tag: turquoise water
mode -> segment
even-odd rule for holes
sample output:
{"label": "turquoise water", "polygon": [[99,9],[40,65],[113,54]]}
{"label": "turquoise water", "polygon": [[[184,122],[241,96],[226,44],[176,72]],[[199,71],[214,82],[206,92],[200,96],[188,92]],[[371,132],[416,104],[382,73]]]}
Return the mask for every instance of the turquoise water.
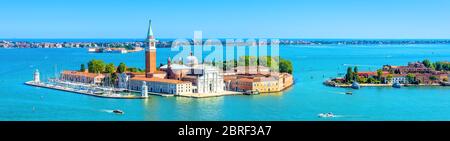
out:
{"label": "turquoise water", "polygon": [[[345,71],[348,66],[358,65],[361,71],[368,70],[375,70],[385,64],[402,65],[407,64],[407,62],[421,60],[427,58],[433,61],[442,60],[450,60],[450,45],[372,45],[362,46],[328,45],[326,46],[281,46],[280,54],[285,58],[292,60],[294,67],[294,74],[297,84],[282,93],[268,94],[253,96],[232,96],[198,99],[175,97],[165,97],[153,96],[145,100],[106,99],[41,88],[37,88],[24,85],[23,82],[31,80],[33,71],[37,68],[41,71],[42,79],[55,76],[55,71],[66,69],[79,69],[80,64],[94,58],[116,63],[123,62],[130,66],[144,67],[143,52],[124,54],[88,54],[86,49],[0,49],[0,113],[0,120],[54,120],[58,121],[63,120],[450,120],[450,87],[411,87],[398,89],[390,88],[364,88],[357,90],[327,87],[321,84],[324,80]],[[165,63],[166,57],[176,55],[169,49],[160,48],[158,52],[158,63]],[[317,118],[317,113],[332,112],[340,117],[332,119],[323,119]],[[116,115],[109,112],[114,109],[120,109],[124,111],[125,115]],[[353,91],[354,95],[344,95],[345,91]]]}

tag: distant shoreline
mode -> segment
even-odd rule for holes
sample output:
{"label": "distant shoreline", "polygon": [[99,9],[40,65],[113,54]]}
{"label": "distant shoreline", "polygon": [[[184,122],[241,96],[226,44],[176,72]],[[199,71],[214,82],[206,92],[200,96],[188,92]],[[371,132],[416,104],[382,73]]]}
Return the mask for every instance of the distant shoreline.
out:
{"label": "distant shoreline", "polygon": [[[101,48],[116,47],[141,47],[145,46],[145,41],[141,39],[0,39],[0,48],[84,48],[97,47]],[[350,45],[450,45],[450,39],[284,39],[280,38],[282,39],[272,40],[281,45]],[[172,46],[172,42],[176,39],[164,38],[162,39],[157,39],[160,41],[156,43],[156,48],[169,48]],[[259,43],[267,43],[267,45],[271,45],[273,41],[269,38],[264,38],[267,40],[261,40],[255,39],[256,45]],[[192,45],[193,45],[193,39],[184,38]],[[220,39],[223,45],[226,45],[227,43],[225,39]],[[244,38],[231,38],[238,42],[237,39],[243,39],[243,41],[248,41]],[[203,43],[205,43],[207,39],[203,39]],[[245,43],[238,43],[241,45],[245,45]],[[247,38],[249,39],[253,39],[255,38]]]}

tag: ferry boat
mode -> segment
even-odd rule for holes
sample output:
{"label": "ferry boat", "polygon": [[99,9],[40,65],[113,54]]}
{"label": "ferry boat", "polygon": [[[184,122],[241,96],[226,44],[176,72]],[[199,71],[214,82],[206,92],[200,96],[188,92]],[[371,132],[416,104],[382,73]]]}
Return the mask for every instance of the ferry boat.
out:
{"label": "ferry boat", "polygon": [[360,84],[356,82],[353,82],[351,86],[351,88],[356,89],[360,89]]}
{"label": "ferry boat", "polygon": [[395,82],[392,86],[392,87],[397,88],[401,88],[401,84],[397,82]]}

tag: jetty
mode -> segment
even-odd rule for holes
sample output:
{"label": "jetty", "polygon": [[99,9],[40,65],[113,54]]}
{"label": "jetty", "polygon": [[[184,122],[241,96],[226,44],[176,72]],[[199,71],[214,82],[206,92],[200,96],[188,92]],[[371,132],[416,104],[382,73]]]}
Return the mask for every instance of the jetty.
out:
{"label": "jetty", "polygon": [[125,95],[112,92],[104,91],[100,91],[85,89],[79,89],[68,87],[63,86],[56,84],[41,82],[29,81],[24,83],[27,85],[51,89],[69,92],[80,94],[82,94],[92,96],[106,98],[125,99],[142,99],[147,97],[144,97],[136,95]]}

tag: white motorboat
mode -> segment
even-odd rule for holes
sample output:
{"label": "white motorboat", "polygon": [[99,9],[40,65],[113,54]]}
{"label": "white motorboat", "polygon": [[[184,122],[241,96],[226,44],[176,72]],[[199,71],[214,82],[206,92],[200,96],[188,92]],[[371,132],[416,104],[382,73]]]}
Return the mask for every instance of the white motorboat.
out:
{"label": "white motorboat", "polygon": [[332,118],[336,117],[333,113],[329,112],[331,113],[322,113],[318,114],[319,118]]}

